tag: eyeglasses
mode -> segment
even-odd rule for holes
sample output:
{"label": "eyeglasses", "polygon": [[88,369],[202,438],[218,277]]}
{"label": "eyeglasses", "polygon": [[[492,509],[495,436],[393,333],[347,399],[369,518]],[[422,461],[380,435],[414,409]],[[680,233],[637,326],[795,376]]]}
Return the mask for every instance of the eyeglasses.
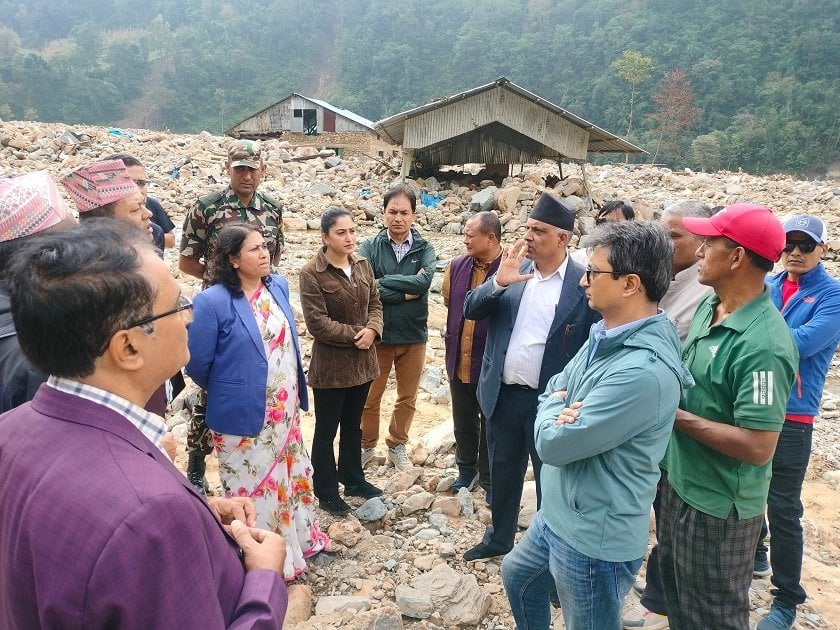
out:
{"label": "eyeglasses", "polygon": [[819,244],[812,240],[805,240],[803,241],[787,241],[783,250],[786,253],[791,253],[797,246],[802,254],[807,254],[812,253]]}
{"label": "eyeglasses", "polygon": [[607,271],[603,271],[591,269],[591,268],[586,266],[585,273],[587,284],[591,284],[591,274],[611,274],[615,276],[623,275],[613,270]]}
{"label": "eyeglasses", "polygon": [[175,308],[165,312],[142,319],[127,326],[126,329],[143,326],[165,317],[181,312],[188,311],[189,321],[192,321],[192,314],[193,304],[191,300],[184,295],[180,295],[178,301],[178,306]]}

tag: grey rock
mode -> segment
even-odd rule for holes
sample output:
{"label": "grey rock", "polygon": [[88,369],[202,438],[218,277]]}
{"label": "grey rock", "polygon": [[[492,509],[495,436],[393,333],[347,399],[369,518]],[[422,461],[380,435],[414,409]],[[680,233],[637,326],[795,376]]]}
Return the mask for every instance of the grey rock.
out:
{"label": "grey rock", "polygon": [[422,375],[420,381],[420,387],[428,392],[433,392],[442,384],[443,376],[443,372],[439,367],[427,366]]}
{"label": "grey rock", "polygon": [[412,580],[411,585],[416,589],[429,595],[436,610],[440,612],[447,625],[476,625],[480,623],[489,610],[491,602],[491,595],[479,587],[475,575],[464,575],[442,562],[428,572],[423,574]]}
{"label": "grey rock", "polygon": [[492,210],[495,206],[495,194],[498,189],[494,186],[490,186],[480,191],[475,193],[470,200],[470,210],[475,212]]}
{"label": "grey rock", "polygon": [[430,596],[406,584],[399,584],[396,589],[396,602],[399,609],[402,614],[408,617],[419,619],[427,619],[434,611],[434,606]]}
{"label": "grey rock", "polygon": [[372,603],[370,599],[366,597],[336,595],[330,596],[320,597],[315,606],[315,615],[323,615],[337,612],[350,611],[365,611],[371,608]]}
{"label": "grey rock", "polygon": [[381,498],[375,497],[366,501],[357,509],[355,513],[358,519],[363,522],[373,522],[381,520],[387,512],[387,507]]}
{"label": "grey rock", "polygon": [[461,513],[466,516],[472,516],[475,512],[474,504],[472,495],[467,488],[460,488],[458,492],[457,497],[461,507]]}
{"label": "grey rock", "polygon": [[316,181],[308,188],[307,194],[311,196],[325,195],[330,196],[335,196],[339,192],[336,188],[329,184],[321,181]]}

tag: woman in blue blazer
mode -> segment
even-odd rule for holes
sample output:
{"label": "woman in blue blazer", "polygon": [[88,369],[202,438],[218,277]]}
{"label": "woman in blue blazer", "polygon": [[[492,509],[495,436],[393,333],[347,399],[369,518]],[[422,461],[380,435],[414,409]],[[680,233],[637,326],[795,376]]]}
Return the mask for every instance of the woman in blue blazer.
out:
{"label": "woman in blue blazer", "polygon": [[190,359],[185,372],[207,392],[206,424],[213,432],[214,447],[219,457],[222,486],[227,496],[251,497],[257,510],[257,526],[279,532],[286,538],[285,578],[292,579],[307,568],[304,559],[326,548],[331,542],[315,523],[310,460],[303,443],[300,427],[300,409],[308,409],[307,389],[294,317],[288,299],[288,284],[283,277],[269,273],[270,257],[261,232],[248,224],[235,224],[222,229],[210,267],[211,286],[194,299],[194,320],[189,328]]}

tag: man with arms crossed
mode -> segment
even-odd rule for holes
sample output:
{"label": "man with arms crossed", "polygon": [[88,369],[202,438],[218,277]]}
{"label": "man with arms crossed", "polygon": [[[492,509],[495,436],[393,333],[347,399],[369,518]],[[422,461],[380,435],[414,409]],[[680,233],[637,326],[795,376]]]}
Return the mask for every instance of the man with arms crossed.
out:
{"label": "man with arms crossed", "polygon": [[679,341],[673,326],[657,305],[669,285],[673,246],[664,228],[652,222],[606,223],[591,235],[589,265],[581,281],[591,307],[604,317],[590,331],[589,339],[561,373],[551,378],[542,396],[534,429],[537,452],[542,460],[542,485],[547,498],[520,543],[506,557],[502,566],[503,581],[518,628],[548,628],[550,621],[549,595],[556,589],[567,630],[619,630],[623,600],[642,562],[646,547],[650,509],[660,475],[659,464],[667,446],[682,388],[691,386],[691,378],[680,360]]}
{"label": "man with arms crossed", "polygon": [[166,430],[163,420],[141,408],[155,389],[188,360],[187,329],[192,307],[145,236],[115,220],[91,220],[78,228],[34,238],[16,254],[7,277],[19,342],[30,361],[50,377],[32,400],[0,417],[0,615],[0,628],[72,627],[77,628],[231,628],[276,627],[282,624],[288,599],[282,573],[285,550],[282,536],[246,526],[256,519],[252,503],[239,499],[214,499],[209,505],[167,458],[160,441]]}

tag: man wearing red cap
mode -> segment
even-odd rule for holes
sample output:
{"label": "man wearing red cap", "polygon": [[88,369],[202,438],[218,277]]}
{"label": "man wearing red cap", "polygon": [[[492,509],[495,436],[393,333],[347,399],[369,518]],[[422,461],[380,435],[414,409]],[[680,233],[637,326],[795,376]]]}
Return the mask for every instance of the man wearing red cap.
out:
{"label": "man wearing red cap", "polygon": [[699,281],[715,290],[699,305],[683,347],[683,358],[696,383],[683,397],[662,467],[667,471],[662,481],[659,541],[660,565],[670,625],[676,628],[708,628],[748,630],[749,624],[749,593],[756,544],[762,526],[769,485],[771,461],[784,420],[785,406],[796,371],[798,353],[786,323],[771,301],[765,278],[785,246],[785,230],[769,209],[751,204],[733,204],[710,218],[685,217],[682,222],[689,232],[706,237],[697,252],[700,259]]}

